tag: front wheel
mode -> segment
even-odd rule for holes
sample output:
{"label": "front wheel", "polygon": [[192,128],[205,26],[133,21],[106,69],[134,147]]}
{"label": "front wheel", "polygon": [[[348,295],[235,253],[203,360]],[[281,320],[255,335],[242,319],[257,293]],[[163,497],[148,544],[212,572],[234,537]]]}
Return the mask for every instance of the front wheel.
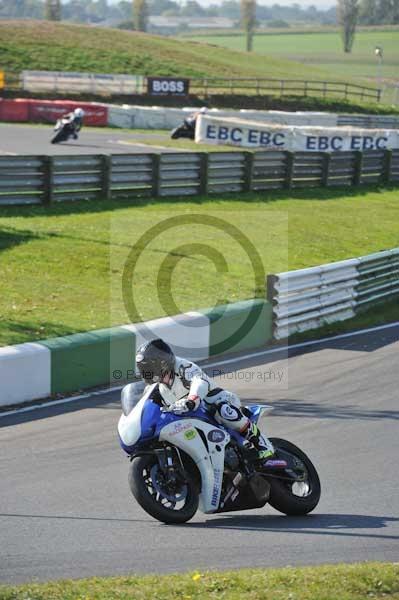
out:
{"label": "front wheel", "polygon": [[179,137],[184,137],[182,134],[182,126],[181,126],[174,128],[171,133],[171,139],[175,140],[181,138]]}
{"label": "front wheel", "polygon": [[67,140],[67,135],[66,137],[63,129],[59,130],[61,131],[58,131],[51,141],[52,144],[56,144]]}
{"label": "front wheel", "polygon": [[145,455],[133,459],[129,473],[129,485],[133,495],[143,509],[156,519],[167,524],[176,524],[188,522],[197,511],[199,498],[195,483],[188,474],[184,478],[178,474],[174,482],[169,479],[161,468],[155,455]]}
{"label": "front wheel", "polygon": [[321,486],[317,471],[308,456],[296,446],[289,441],[277,438],[270,439],[275,449],[277,457],[288,458],[290,463],[292,462],[296,463],[298,468],[294,470],[295,475],[300,475],[302,481],[294,481],[270,478],[271,489],[269,502],[271,506],[280,512],[291,516],[305,515],[312,511],[317,505],[319,501],[321,493]]}

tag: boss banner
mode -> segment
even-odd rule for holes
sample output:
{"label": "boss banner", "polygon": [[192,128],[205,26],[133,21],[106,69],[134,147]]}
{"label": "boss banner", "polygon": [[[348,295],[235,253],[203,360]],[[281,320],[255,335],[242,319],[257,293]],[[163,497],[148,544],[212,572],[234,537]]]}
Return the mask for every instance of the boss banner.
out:
{"label": "boss banner", "polygon": [[185,78],[156,77],[147,77],[147,94],[155,96],[173,95],[176,96],[187,96],[189,92],[189,88],[190,80]]}
{"label": "boss banner", "polygon": [[323,152],[379,150],[399,148],[399,134],[397,130],[389,129],[356,129],[352,127],[321,127],[287,126],[232,119],[214,117],[205,114],[199,116],[196,125],[195,142],[219,145],[228,145],[249,148],[259,148],[272,150],[293,151],[319,151]]}

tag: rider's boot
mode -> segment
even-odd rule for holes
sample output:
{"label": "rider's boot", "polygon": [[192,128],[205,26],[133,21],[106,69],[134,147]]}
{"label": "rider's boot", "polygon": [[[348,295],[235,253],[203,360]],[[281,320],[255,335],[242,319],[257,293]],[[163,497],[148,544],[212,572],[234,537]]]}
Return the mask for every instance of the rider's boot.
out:
{"label": "rider's boot", "polygon": [[256,423],[250,423],[246,432],[246,437],[247,447],[249,450],[248,444],[252,445],[255,451],[254,459],[259,460],[264,460],[268,459],[274,455],[274,450],[273,446],[269,440],[262,435]]}

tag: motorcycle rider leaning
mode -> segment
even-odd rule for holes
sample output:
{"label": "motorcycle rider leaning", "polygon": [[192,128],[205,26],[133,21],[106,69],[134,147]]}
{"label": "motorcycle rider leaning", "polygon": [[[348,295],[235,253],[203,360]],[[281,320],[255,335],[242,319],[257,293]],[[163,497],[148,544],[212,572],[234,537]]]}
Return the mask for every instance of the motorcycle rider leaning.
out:
{"label": "motorcycle rider leaning", "polygon": [[72,134],[74,139],[78,139],[78,133],[81,129],[83,125],[84,110],[80,108],[76,108],[75,110],[69,113],[61,118],[69,120],[69,124],[71,128]]}
{"label": "motorcycle rider leaning", "polygon": [[225,427],[239,432],[245,439],[244,446],[246,450],[254,459],[265,460],[274,454],[273,446],[268,439],[262,436],[258,428],[242,411],[239,397],[235,394],[219,387],[202,371],[200,367],[191,361],[175,356],[170,346],[161,339],[154,339],[142,345],[138,350],[136,356],[136,364],[143,379],[149,385],[155,383],[159,384],[161,395],[173,405],[174,412],[182,413],[198,409],[201,402],[208,411],[213,414],[218,422]]}
{"label": "motorcycle rider leaning", "polygon": [[200,109],[192,113],[187,117],[184,119],[184,123],[190,128],[194,129],[195,130],[196,121],[199,115],[208,113],[208,108],[206,107],[201,107]]}

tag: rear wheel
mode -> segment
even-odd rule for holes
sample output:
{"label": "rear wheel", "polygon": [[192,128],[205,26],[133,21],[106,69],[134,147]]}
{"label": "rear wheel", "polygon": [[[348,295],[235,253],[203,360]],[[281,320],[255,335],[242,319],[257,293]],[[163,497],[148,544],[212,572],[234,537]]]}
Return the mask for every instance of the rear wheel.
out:
{"label": "rear wheel", "polygon": [[159,521],[169,524],[185,523],[193,517],[197,510],[199,499],[196,485],[193,480],[188,474],[184,477],[178,473],[174,481],[170,480],[161,468],[155,455],[146,455],[133,459],[129,473],[129,484],[133,495],[142,508],[149,514]]}
{"label": "rear wheel", "polygon": [[307,455],[296,446],[289,441],[277,438],[271,438],[270,440],[275,448],[276,456],[283,459],[287,457],[296,464],[297,468],[293,469],[295,475],[300,477],[301,481],[294,481],[270,478],[271,489],[269,502],[271,506],[277,510],[287,515],[305,515],[312,511],[317,505],[319,501],[321,492],[320,481],[316,470],[313,464]]}

